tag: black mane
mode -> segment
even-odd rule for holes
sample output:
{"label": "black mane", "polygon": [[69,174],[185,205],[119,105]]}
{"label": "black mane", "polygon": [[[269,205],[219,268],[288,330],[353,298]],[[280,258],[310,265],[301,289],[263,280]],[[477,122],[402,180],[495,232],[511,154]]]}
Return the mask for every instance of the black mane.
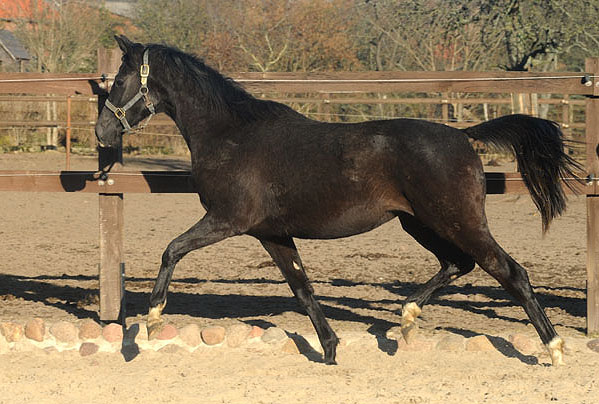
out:
{"label": "black mane", "polygon": [[243,122],[248,122],[262,119],[266,119],[285,114],[300,115],[288,106],[277,102],[257,99],[240,86],[241,85],[230,78],[223,75],[208,65],[198,56],[184,52],[176,48],[159,44],[153,44],[148,46],[152,54],[161,55],[157,59],[163,63],[161,67],[166,77],[174,84],[178,83],[179,90],[185,92],[191,91],[196,94],[202,94],[202,99],[210,108],[211,113],[223,116],[230,116]]}

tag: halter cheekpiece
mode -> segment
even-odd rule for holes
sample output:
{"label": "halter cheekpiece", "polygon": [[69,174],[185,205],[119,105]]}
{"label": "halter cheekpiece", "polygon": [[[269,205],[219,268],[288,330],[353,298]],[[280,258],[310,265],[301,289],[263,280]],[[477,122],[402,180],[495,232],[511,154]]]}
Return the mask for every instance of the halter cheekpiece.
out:
{"label": "halter cheekpiece", "polygon": [[146,48],[143,54],[143,62],[140,68],[141,86],[137,94],[122,107],[117,107],[107,99],[105,102],[105,106],[114,113],[115,117],[120,121],[124,128],[124,132],[128,132],[132,130],[132,128],[126,118],[126,111],[136,104],[139,100],[143,98],[145,107],[150,111],[150,114],[146,121],[142,125],[138,125],[137,129],[141,129],[147,125],[152,117],[156,113],[155,108],[148,96],[148,89],[147,84],[150,68],[148,62],[148,49]]}

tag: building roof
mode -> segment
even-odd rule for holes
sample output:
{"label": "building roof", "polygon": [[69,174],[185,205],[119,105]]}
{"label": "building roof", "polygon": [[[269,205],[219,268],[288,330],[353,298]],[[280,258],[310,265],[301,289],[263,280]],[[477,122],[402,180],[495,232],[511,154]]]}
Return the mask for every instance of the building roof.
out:
{"label": "building roof", "polygon": [[130,18],[134,17],[136,12],[136,6],[137,0],[106,0],[103,4],[106,9],[112,13],[118,15],[125,17]]}
{"label": "building roof", "polygon": [[5,30],[0,30],[0,48],[6,52],[10,56],[13,61],[22,60],[30,60],[31,58],[26,49],[22,45],[18,39],[9,31]]}

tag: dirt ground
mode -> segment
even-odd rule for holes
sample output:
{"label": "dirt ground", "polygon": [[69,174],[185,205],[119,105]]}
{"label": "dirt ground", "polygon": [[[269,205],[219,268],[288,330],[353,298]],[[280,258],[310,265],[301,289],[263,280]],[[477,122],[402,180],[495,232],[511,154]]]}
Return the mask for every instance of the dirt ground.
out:
{"label": "dirt ground", "polygon": [[[378,348],[350,346],[339,350],[337,366],[326,366],[308,355],[263,354],[246,350],[212,350],[189,354],[143,353],[128,363],[118,354],[100,354],[83,358],[76,353],[11,353],[0,357],[0,403],[26,402],[41,403],[117,402],[127,403],[147,399],[156,402],[250,403],[315,402],[340,403],[489,403],[537,402],[595,403],[599,398],[599,353],[569,350],[564,368],[549,367],[547,355],[534,360],[501,353],[402,352],[385,343]],[[97,317],[98,213],[97,194],[0,192],[0,321],[16,321],[39,316],[49,322]],[[392,221],[369,233],[345,239],[325,241],[297,240],[297,245],[324,311],[336,331],[368,334],[386,343],[385,332],[398,323],[402,300],[439,270],[437,260],[402,231],[399,221]],[[190,254],[177,265],[164,318],[178,326],[189,324],[226,324],[236,320],[263,327],[276,326],[301,335],[315,334],[308,318],[298,306],[282,277],[257,241],[243,235]],[[579,343],[585,339],[586,218],[584,197],[571,197],[567,214],[555,220],[549,233],[543,237],[540,218],[528,195],[489,195],[486,210],[492,232],[506,251],[527,268],[539,300],[561,335]],[[125,199],[125,238],[127,323],[142,320],[147,312],[149,296],[165,245],[204,215],[196,195],[126,194]],[[426,306],[419,320],[420,335],[456,334],[468,337],[479,334],[503,338],[515,333],[536,336],[523,311],[494,280],[478,268],[449,287]],[[53,152],[33,154],[0,154],[0,169],[62,170],[65,155]],[[130,169],[185,169],[188,164],[185,158],[137,157],[125,161]],[[75,157],[71,169],[96,169],[96,157]]]}

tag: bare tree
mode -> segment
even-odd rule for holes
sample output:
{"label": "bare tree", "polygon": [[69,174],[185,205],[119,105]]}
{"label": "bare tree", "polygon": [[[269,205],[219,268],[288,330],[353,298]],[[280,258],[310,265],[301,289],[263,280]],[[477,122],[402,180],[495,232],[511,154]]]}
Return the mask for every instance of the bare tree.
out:
{"label": "bare tree", "polygon": [[138,26],[144,30],[143,38],[155,42],[165,42],[206,57],[209,62],[221,70],[286,71],[345,70],[359,64],[353,39],[355,3],[343,0],[222,0],[218,2],[203,0],[180,1],[176,0],[163,1],[153,0],[141,0],[138,15]]}
{"label": "bare tree", "polygon": [[460,0],[406,0],[402,1],[388,0],[370,0],[358,2],[363,28],[364,35],[370,36],[368,42],[370,46],[369,60],[371,65],[378,70],[476,70],[486,67],[490,49],[481,43],[479,23],[479,10],[465,5],[473,3]]}
{"label": "bare tree", "polygon": [[[108,13],[86,1],[62,0],[55,0],[51,2],[43,2],[39,1],[29,8],[31,15],[24,15],[16,20],[17,28],[16,33],[33,57],[30,67],[39,72],[75,72],[82,71],[87,72],[96,70],[96,52],[103,36],[107,36],[112,29],[112,21]],[[46,118],[51,121],[56,121],[58,115],[56,102],[48,102],[46,106]],[[58,132],[56,128],[48,128],[46,144],[56,147],[58,142]]]}
{"label": "bare tree", "polygon": [[139,0],[137,6],[136,25],[142,29],[143,40],[160,43],[167,43],[187,52],[199,52],[206,32],[208,28],[208,17],[206,11],[208,0]]}
{"label": "bare tree", "polygon": [[481,31],[484,44],[501,43],[501,67],[506,70],[532,70],[543,71],[556,68],[557,58],[565,56],[575,48],[584,48],[599,45],[596,23],[599,13],[599,3],[587,0],[489,0],[481,3]]}
{"label": "bare tree", "polygon": [[[231,44],[235,49],[236,56],[240,58],[241,65],[246,69],[264,72],[278,69],[283,57],[289,49],[291,38],[291,26],[289,20],[289,11],[292,0],[255,0],[251,1],[235,0],[223,0],[217,5],[211,5],[212,25],[211,30],[225,36],[231,40]],[[210,38],[214,38],[218,35],[214,35]]]}
{"label": "bare tree", "polygon": [[114,22],[107,11],[92,5],[90,1],[78,0],[56,0],[52,2],[40,2],[38,7],[31,7],[31,18],[20,18],[17,22],[17,29],[16,33],[33,57],[33,67],[35,71],[60,72],[91,71],[95,70],[96,58],[96,51],[100,44],[102,36],[106,36],[108,32],[112,32]]}

